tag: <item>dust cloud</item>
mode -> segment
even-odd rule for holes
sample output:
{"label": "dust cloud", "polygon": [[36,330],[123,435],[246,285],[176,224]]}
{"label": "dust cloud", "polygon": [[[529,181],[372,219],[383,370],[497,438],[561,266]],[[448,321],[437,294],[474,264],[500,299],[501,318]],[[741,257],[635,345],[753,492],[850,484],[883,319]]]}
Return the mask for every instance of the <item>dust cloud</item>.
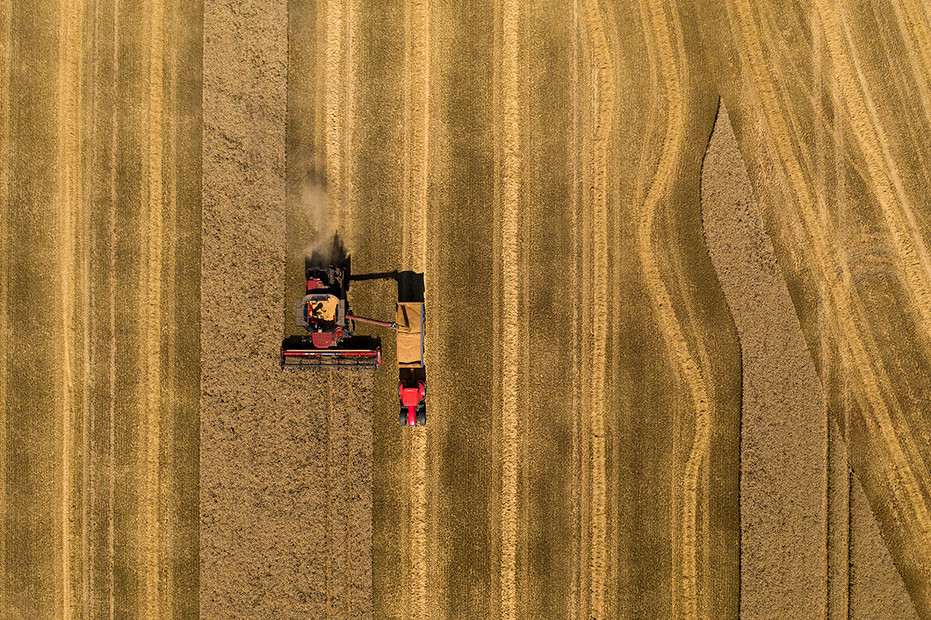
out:
{"label": "dust cloud", "polygon": [[337,237],[335,217],[329,199],[325,180],[315,175],[308,175],[301,189],[300,208],[305,221],[311,232],[309,241],[304,250],[305,259],[318,263],[331,264],[339,258],[338,243],[334,241]]}

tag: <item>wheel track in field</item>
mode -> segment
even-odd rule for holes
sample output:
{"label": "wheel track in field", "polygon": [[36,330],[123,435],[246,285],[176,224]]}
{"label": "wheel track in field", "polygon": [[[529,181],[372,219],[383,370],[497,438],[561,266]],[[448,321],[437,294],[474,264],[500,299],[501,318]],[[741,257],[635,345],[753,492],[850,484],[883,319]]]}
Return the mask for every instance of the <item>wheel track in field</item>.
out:
{"label": "wheel track in field", "polygon": [[[160,546],[161,534],[160,503],[161,495],[160,456],[162,447],[161,408],[163,346],[161,340],[163,316],[162,307],[165,284],[162,277],[163,260],[172,246],[165,247],[164,217],[165,201],[165,87],[164,64],[166,58],[165,23],[165,6],[163,0],[153,0],[149,8],[148,76],[144,123],[147,140],[144,163],[143,192],[143,268],[140,272],[139,289],[142,293],[143,340],[143,387],[142,400],[145,433],[142,444],[144,468],[144,495],[142,499],[141,513],[144,526],[142,579],[143,585],[143,618],[160,618],[160,599],[168,595],[160,589],[159,577],[161,559]],[[169,165],[169,174],[174,174]]]}
{"label": "wheel track in field", "polygon": [[605,618],[605,597],[607,565],[607,500],[605,423],[606,401],[606,379],[608,324],[609,249],[608,238],[609,147],[615,122],[615,66],[605,30],[606,21],[597,0],[583,0],[581,5],[584,22],[592,48],[594,62],[596,94],[593,124],[595,128],[592,143],[591,211],[592,215],[592,282],[591,401],[587,409],[589,419],[591,448],[590,479],[591,504],[590,513],[590,545],[588,566],[590,575],[588,615],[593,618]]}
{"label": "wheel track in field", "polygon": [[[429,121],[430,37],[429,5],[427,0],[405,0],[404,93],[404,145],[402,247],[403,268],[425,273],[427,265],[427,217],[429,174]],[[406,538],[410,568],[407,591],[407,617],[424,619],[430,616],[427,601],[427,473],[427,427],[407,428],[404,440],[408,442],[407,480],[410,502],[410,519]]]}
{"label": "wheel track in field", "polygon": [[[862,405],[864,420],[881,439],[880,449],[884,451],[893,470],[887,472],[887,479],[892,486],[893,502],[906,507],[914,516],[921,531],[914,534],[920,540],[919,549],[931,546],[927,529],[931,521],[928,508],[921,495],[918,480],[897,435],[886,400],[886,394],[893,394],[892,387],[882,368],[876,368],[876,360],[880,360],[875,344],[858,328],[858,319],[865,310],[845,292],[844,282],[850,277],[846,267],[835,258],[813,211],[808,205],[816,204],[805,183],[801,168],[792,150],[791,136],[785,130],[776,89],[765,70],[766,64],[759,43],[759,33],[748,0],[739,0],[736,4],[739,26],[743,32],[744,48],[750,55],[749,63],[756,92],[762,104],[766,126],[775,146],[778,161],[774,162],[780,167],[794,195],[793,206],[800,218],[805,236],[805,246],[812,249],[816,266],[824,277],[828,299],[835,311],[835,320],[840,333],[847,337],[848,369],[863,388],[854,390],[854,396]],[[822,24],[825,30],[833,28],[834,32],[825,35],[835,40],[835,49],[840,38],[836,20]],[[821,5],[819,12],[830,10]]]}
{"label": "wheel track in field", "polygon": [[86,281],[86,265],[82,264],[79,240],[87,236],[82,234],[83,175],[82,164],[81,82],[83,66],[83,1],[64,1],[59,5],[57,117],[58,133],[56,163],[58,170],[57,213],[58,253],[60,300],[61,362],[59,410],[62,436],[61,451],[61,558],[62,618],[69,620],[76,612],[81,615],[82,592],[74,587],[73,581],[82,584],[82,532],[77,528],[81,523],[81,488],[74,483],[73,461],[82,455],[83,439],[74,435],[74,421],[78,414],[76,404],[82,401],[77,384],[82,384],[83,361],[76,350],[85,334],[84,323],[88,317],[75,314],[82,296],[86,296],[86,288],[78,291],[77,280]]}
{"label": "wheel track in field", "polygon": [[673,617],[699,617],[699,598],[702,594],[698,580],[697,535],[697,513],[701,470],[709,455],[713,412],[709,389],[699,364],[690,352],[687,339],[673,309],[672,300],[662,278],[652,244],[653,225],[659,205],[671,186],[676,169],[677,157],[683,146],[685,131],[683,92],[680,75],[687,72],[679,65],[684,53],[673,42],[680,43],[680,28],[674,6],[667,13],[662,0],[649,0],[648,5],[648,19],[657,46],[667,111],[666,128],[659,162],[642,207],[637,234],[637,243],[644,280],[667,348],[688,387],[695,416],[694,435],[680,488],[681,514],[674,514],[674,536],[679,564],[678,574],[673,576]]}

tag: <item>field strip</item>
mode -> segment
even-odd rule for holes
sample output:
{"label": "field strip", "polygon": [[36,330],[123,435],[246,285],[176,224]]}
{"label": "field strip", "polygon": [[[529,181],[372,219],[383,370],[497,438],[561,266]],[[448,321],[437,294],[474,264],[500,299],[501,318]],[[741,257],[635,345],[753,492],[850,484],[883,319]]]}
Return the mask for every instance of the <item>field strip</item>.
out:
{"label": "field strip", "polygon": [[698,365],[690,354],[685,336],[672,308],[672,301],[664,284],[653,251],[651,239],[656,210],[672,182],[677,158],[684,138],[683,95],[679,77],[679,50],[673,50],[672,33],[666,28],[669,24],[663,4],[660,0],[651,0],[650,5],[650,18],[661,58],[659,65],[663,74],[665,96],[668,109],[667,131],[655,177],[647,193],[639,223],[637,240],[645,281],[666,345],[687,383],[695,412],[695,432],[682,483],[683,506],[681,515],[679,549],[682,565],[675,579],[673,602],[674,616],[698,617],[698,596],[696,542],[698,487],[701,468],[708,455],[711,438],[711,402],[705,380]]}
{"label": "field strip", "polygon": [[148,71],[148,95],[146,99],[146,121],[147,142],[143,202],[143,212],[145,217],[144,258],[140,287],[143,297],[143,334],[144,378],[143,404],[145,413],[144,458],[143,538],[145,563],[141,570],[144,587],[144,618],[159,618],[160,518],[160,497],[161,399],[162,381],[161,377],[162,267],[164,251],[163,244],[163,168],[165,128],[164,84],[163,63],[165,55],[165,13],[163,0],[154,0],[150,6],[150,29]]}
{"label": "field strip", "polygon": [[[162,247],[160,253],[160,295],[169,307],[162,312],[162,322],[176,324],[175,314],[178,301],[178,273],[176,257],[178,253],[178,199],[179,187],[177,171],[181,165],[178,151],[179,131],[178,81],[181,74],[178,58],[179,50],[175,37],[187,24],[177,22],[177,11],[171,10],[164,14],[161,32],[169,32],[163,56],[164,88],[162,143],[165,150],[162,155],[163,187],[163,215],[160,227]],[[159,465],[165,469],[164,481],[159,486],[159,524],[166,523],[173,529],[179,526],[180,519],[171,512],[178,509],[176,500],[180,492],[177,474],[170,464],[177,449],[174,439],[173,422],[181,413],[175,410],[169,400],[163,397],[166,417],[170,420],[166,425],[167,440],[159,440],[159,448],[165,455]],[[174,613],[175,592],[177,575],[171,561],[178,548],[176,543],[162,533],[160,524],[159,618]],[[173,333],[168,338],[162,337],[162,365],[171,391],[183,389],[180,369],[175,365],[179,355],[180,337]]]}
{"label": "field strip", "polygon": [[[83,325],[80,374],[84,377],[82,384],[81,430],[82,468],[81,484],[82,492],[81,520],[82,562],[82,578],[81,599],[83,603],[82,616],[92,616],[95,612],[95,601],[97,568],[96,549],[99,543],[99,527],[94,509],[99,491],[99,464],[97,443],[92,433],[96,428],[96,411],[92,412],[91,405],[95,384],[94,375],[98,365],[92,363],[92,343],[97,327],[92,297],[96,299],[96,287],[92,287],[91,277],[97,244],[94,222],[94,216],[97,210],[96,191],[99,182],[96,156],[91,156],[89,164],[93,180],[83,184],[79,199],[84,207],[81,211],[82,217],[76,237],[83,242],[80,276]],[[95,145],[98,140],[97,126],[99,97],[98,92],[99,77],[100,5],[95,3],[93,10],[91,40],[91,67],[87,72],[94,87],[89,96],[90,106],[90,121],[88,131],[91,140]]]}
{"label": "field strip", "polygon": [[[92,180],[87,184],[82,200],[87,205],[86,248],[85,258],[87,267],[83,272],[83,314],[86,318],[84,337],[83,365],[82,372],[86,379],[83,398],[82,425],[83,464],[81,485],[84,493],[82,505],[82,556],[84,560],[82,599],[84,603],[82,616],[100,615],[95,593],[101,588],[97,578],[98,566],[96,550],[99,543],[100,529],[96,508],[100,489],[100,450],[94,435],[98,419],[96,407],[92,412],[90,403],[96,392],[98,364],[91,365],[91,359],[97,360],[95,346],[92,354],[92,343],[98,331],[98,317],[90,297],[97,298],[97,289],[91,286],[90,272],[95,270],[95,258],[100,242],[94,221],[96,213],[102,210],[97,199],[97,189],[101,183],[97,152],[88,157]],[[89,142],[97,145],[101,139],[98,134],[100,102],[100,76],[101,3],[94,3],[89,21],[93,25],[90,34],[90,65],[87,79],[93,86],[89,95]]]}
{"label": "field strip", "polygon": [[[116,439],[116,385],[117,323],[116,318],[117,288],[116,265],[116,230],[117,220],[116,207],[118,203],[116,155],[118,151],[119,124],[117,111],[120,107],[113,102],[110,123],[111,130],[110,161],[110,194],[107,235],[108,239],[108,311],[109,325],[108,366],[109,370],[108,385],[108,424],[109,438],[107,450],[108,456],[107,476],[108,474],[107,529],[108,561],[108,618],[115,618],[116,604],[116,586],[114,570],[115,546],[115,533],[114,515],[116,472],[115,461]],[[119,6],[118,1],[114,6],[112,67],[113,92],[115,92],[120,72],[119,55],[119,33],[120,29]]]}
{"label": "field strip", "polygon": [[862,410],[865,420],[875,415],[885,449],[893,460],[892,465],[904,489],[893,486],[896,500],[911,507],[923,531],[919,533],[918,548],[931,548],[931,539],[927,530],[931,522],[928,509],[921,495],[917,479],[896,434],[882,395],[883,391],[891,391],[887,378],[880,373],[878,377],[872,366],[879,356],[869,355],[856,321],[857,310],[846,292],[844,283],[849,277],[845,266],[838,263],[830,253],[830,245],[809,206],[814,203],[803,178],[799,165],[792,152],[791,139],[777,117],[779,109],[775,88],[764,69],[766,64],[758,43],[759,35],[748,0],[739,0],[736,4],[741,28],[744,32],[745,48],[751,55],[749,65],[752,71],[757,94],[761,98],[768,131],[777,150],[778,160],[776,164],[783,168],[796,198],[793,202],[810,240],[806,245],[812,249],[817,266],[828,284],[828,291],[843,335],[847,338],[848,350],[853,360],[848,366],[863,377],[864,391],[870,405]]}
{"label": "field strip", "polygon": [[[402,258],[404,262],[402,268],[424,273],[428,248],[426,231],[429,178],[428,159],[429,155],[430,45],[429,3],[425,0],[407,0],[405,4],[404,93],[404,146]],[[426,427],[408,429],[409,448],[408,479],[410,503],[410,525],[407,540],[411,572],[408,577],[408,617],[426,619],[430,613],[427,603],[427,488],[426,480],[427,454]]]}
{"label": "field strip", "polygon": [[325,24],[324,71],[325,145],[325,178],[330,199],[331,214],[335,216],[337,232],[349,232],[351,224],[347,219],[343,202],[344,194],[344,167],[343,163],[344,149],[345,107],[344,103],[345,89],[343,80],[345,68],[344,56],[345,32],[345,6],[348,0],[325,0]]}
{"label": "field strip", "polygon": [[425,0],[407,0],[405,4],[405,42],[404,119],[405,161],[404,172],[405,204],[403,226],[402,256],[405,262],[405,268],[422,272],[425,266],[426,238],[426,212],[428,196],[429,110],[429,65],[430,45],[429,3]]}
{"label": "field strip", "polygon": [[500,117],[503,125],[498,131],[502,136],[501,187],[500,232],[501,288],[501,323],[496,330],[500,333],[501,429],[501,458],[502,462],[500,534],[500,617],[506,619],[516,618],[518,597],[516,578],[516,564],[519,511],[518,493],[519,449],[518,423],[520,350],[519,316],[520,290],[520,222],[522,158],[521,153],[521,0],[504,0],[502,4],[502,42],[500,47],[501,103]]}
{"label": "field strip", "polygon": [[607,507],[606,488],[605,418],[606,350],[609,320],[608,313],[609,266],[608,261],[608,149],[613,129],[616,86],[614,80],[614,65],[604,28],[604,19],[597,0],[584,0],[583,5],[585,24],[592,44],[596,73],[596,112],[592,159],[594,177],[591,184],[591,199],[593,247],[592,292],[592,396],[589,414],[591,429],[591,519],[590,526],[591,546],[589,566],[590,578],[590,595],[589,616],[595,618],[605,617],[605,603]]}
{"label": "field strip", "polygon": [[591,600],[591,572],[589,568],[591,552],[591,417],[592,357],[589,353],[593,333],[591,292],[592,288],[592,210],[590,204],[590,189],[593,183],[593,131],[592,96],[594,89],[592,82],[592,55],[585,27],[582,0],[576,0],[575,34],[578,56],[576,81],[577,87],[576,98],[577,149],[573,154],[578,182],[575,206],[578,210],[574,225],[575,243],[574,266],[578,280],[577,291],[578,310],[577,321],[578,332],[575,340],[578,381],[574,389],[577,457],[576,469],[578,498],[577,513],[577,554],[576,558],[578,615],[588,617]]}
{"label": "field strip", "polygon": [[[10,111],[10,92],[12,44],[11,30],[12,12],[12,0],[3,0],[0,6],[0,351],[9,352],[11,324],[9,302],[10,257],[9,253],[10,187],[10,140],[11,134]],[[6,461],[7,449],[7,394],[9,359],[7,353],[0,361],[0,458],[5,465],[0,473],[0,517],[5,525],[0,528],[0,566],[6,567],[6,518],[8,506]],[[0,609],[9,609],[7,587],[0,588]]]}
{"label": "field strip", "polygon": [[327,440],[325,465],[326,521],[325,530],[326,558],[325,582],[326,602],[325,609],[327,618],[335,617],[332,607],[334,597],[333,592],[334,588],[333,583],[334,576],[333,563],[333,522],[334,518],[333,509],[333,481],[332,468],[333,464],[332,443],[334,411],[333,392],[332,384],[333,380],[333,370],[326,370],[327,415],[326,434]]}
{"label": "field strip", "polygon": [[62,617],[66,620],[72,617],[74,606],[81,605],[72,588],[72,570],[76,569],[80,577],[81,563],[73,561],[75,553],[73,537],[78,540],[76,546],[80,546],[81,532],[73,532],[74,526],[75,494],[80,492],[73,484],[72,462],[77,456],[72,453],[74,440],[72,425],[75,412],[75,334],[83,334],[77,324],[75,283],[78,269],[77,240],[82,238],[78,220],[82,199],[81,118],[82,34],[83,2],[63,1],[59,8],[58,109],[58,129],[57,152],[58,182],[57,207],[60,219],[58,223],[59,277],[61,296],[61,365],[59,410],[61,418],[62,441],[61,448],[61,507]]}
{"label": "field strip", "polygon": [[351,250],[354,246],[352,236],[355,220],[354,214],[355,180],[356,159],[353,153],[356,107],[356,90],[357,86],[356,69],[358,62],[358,35],[356,31],[358,19],[357,12],[358,0],[345,0],[344,12],[345,16],[343,37],[342,100],[342,113],[341,117],[343,124],[340,142],[342,153],[341,161],[343,166],[338,178],[341,185],[339,204],[340,220],[343,224],[344,241]]}
{"label": "field strip", "polygon": [[[580,317],[580,302],[577,287],[570,287],[572,324],[570,354],[572,374],[572,387],[570,391],[572,416],[571,501],[573,513],[573,538],[571,547],[572,569],[570,589],[569,620],[578,620],[580,605],[580,566],[581,550],[580,546],[581,524],[579,504],[581,500],[581,461],[579,412],[581,408],[579,389],[581,382],[579,347]],[[579,70],[580,54],[578,6],[579,0],[572,0],[572,76],[571,86],[572,120],[570,147],[572,174],[572,189],[570,193],[572,257],[572,275],[579,274],[579,193],[580,183],[579,156]]]}

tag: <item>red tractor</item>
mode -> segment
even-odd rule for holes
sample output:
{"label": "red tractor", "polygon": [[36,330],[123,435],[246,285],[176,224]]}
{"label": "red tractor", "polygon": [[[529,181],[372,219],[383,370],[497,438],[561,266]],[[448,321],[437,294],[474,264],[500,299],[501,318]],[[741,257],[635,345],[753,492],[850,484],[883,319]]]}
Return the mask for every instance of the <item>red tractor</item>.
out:
{"label": "red tractor", "polygon": [[401,406],[400,411],[400,424],[404,426],[426,425],[425,398],[425,384],[421,381],[417,381],[416,385],[408,385],[403,380],[399,384],[399,393]]}

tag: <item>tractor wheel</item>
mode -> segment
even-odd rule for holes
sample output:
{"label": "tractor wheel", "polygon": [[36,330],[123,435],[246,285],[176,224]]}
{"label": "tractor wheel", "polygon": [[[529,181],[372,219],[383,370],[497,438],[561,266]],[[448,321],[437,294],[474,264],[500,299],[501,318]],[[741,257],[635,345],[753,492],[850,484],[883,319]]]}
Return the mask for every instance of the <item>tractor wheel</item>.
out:
{"label": "tractor wheel", "polygon": [[426,426],[426,414],[425,410],[419,410],[416,414],[416,424],[419,426]]}
{"label": "tractor wheel", "polygon": [[400,409],[400,413],[399,420],[401,426],[407,426],[407,412],[406,408],[402,405]]}

